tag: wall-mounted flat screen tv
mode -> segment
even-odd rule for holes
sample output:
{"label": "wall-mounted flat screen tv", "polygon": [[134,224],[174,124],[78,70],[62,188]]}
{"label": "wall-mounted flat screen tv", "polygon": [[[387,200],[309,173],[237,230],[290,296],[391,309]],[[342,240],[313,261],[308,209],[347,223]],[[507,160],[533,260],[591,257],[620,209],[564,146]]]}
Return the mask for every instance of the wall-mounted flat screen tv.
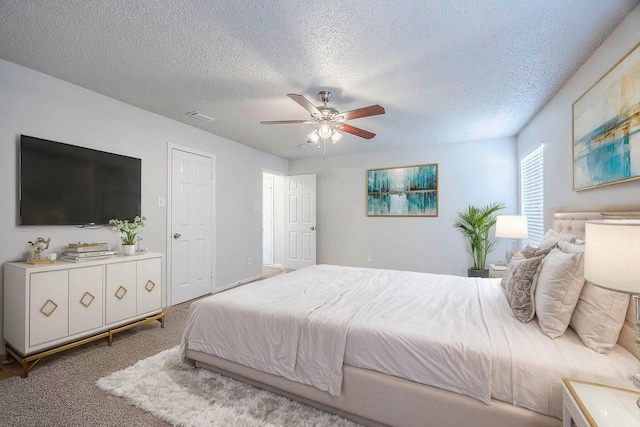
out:
{"label": "wall-mounted flat screen tv", "polygon": [[140,159],[22,135],[20,139],[19,193],[20,202],[19,225],[71,225],[108,224],[109,219],[133,220],[135,216],[141,215],[141,163]]}

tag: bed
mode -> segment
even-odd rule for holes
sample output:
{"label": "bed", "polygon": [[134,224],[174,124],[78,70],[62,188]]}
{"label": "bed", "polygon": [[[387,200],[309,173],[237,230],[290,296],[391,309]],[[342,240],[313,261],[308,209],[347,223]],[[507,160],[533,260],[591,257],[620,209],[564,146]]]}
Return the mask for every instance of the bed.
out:
{"label": "bed", "polygon": [[[201,367],[227,375],[369,426],[414,426],[427,424],[431,426],[559,426],[562,409],[561,378],[569,376],[598,381],[627,380],[640,369],[637,349],[634,343],[634,313],[624,308],[627,317],[616,344],[605,355],[586,347],[582,337],[570,327],[559,337],[551,340],[542,330],[537,318],[524,324],[515,317],[498,279],[465,278],[443,275],[320,265],[244,286],[192,303],[182,342],[183,356]],[[583,238],[585,219],[602,219],[602,214],[586,213],[555,214],[554,229],[560,234]]]}

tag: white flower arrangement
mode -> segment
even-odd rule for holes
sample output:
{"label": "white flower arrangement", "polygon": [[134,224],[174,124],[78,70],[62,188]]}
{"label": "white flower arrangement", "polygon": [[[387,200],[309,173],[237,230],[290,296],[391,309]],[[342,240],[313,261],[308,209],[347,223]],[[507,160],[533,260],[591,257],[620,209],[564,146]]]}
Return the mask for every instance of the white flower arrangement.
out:
{"label": "white flower arrangement", "polygon": [[126,220],[113,219],[109,220],[109,225],[112,225],[114,231],[118,231],[120,234],[121,240],[124,245],[135,245],[138,234],[140,233],[145,224],[146,217],[135,216],[133,223]]}

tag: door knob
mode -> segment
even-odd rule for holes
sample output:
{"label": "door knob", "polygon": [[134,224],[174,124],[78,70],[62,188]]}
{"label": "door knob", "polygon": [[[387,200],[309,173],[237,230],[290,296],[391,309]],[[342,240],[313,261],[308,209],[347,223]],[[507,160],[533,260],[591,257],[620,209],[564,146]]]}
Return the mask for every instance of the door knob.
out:
{"label": "door knob", "polygon": [[310,228],[312,231],[315,230],[315,227],[310,227]]}
{"label": "door knob", "polygon": [[173,234],[174,239],[178,239],[182,236],[181,235],[180,233],[174,233],[174,236]]}

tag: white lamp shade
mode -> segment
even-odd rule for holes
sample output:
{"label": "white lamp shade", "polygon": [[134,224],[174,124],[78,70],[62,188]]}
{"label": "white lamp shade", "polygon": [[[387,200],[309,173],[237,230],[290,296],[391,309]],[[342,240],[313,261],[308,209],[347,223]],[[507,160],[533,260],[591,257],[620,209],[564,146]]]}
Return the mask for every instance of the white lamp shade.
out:
{"label": "white lamp shade", "polygon": [[585,228],[585,244],[584,267],[585,279],[597,286],[616,291],[632,294],[640,294],[640,221],[587,221]]}
{"label": "white lamp shade", "polygon": [[528,236],[527,217],[518,215],[498,215],[496,218],[496,225],[495,236],[499,238],[503,238],[516,239],[525,238]]}
{"label": "white lamp shade", "polygon": [[335,130],[334,129],[331,135],[331,139],[334,144],[339,141],[342,137],[342,134],[341,134]]}
{"label": "white lamp shade", "polygon": [[313,132],[308,135],[307,134],[308,140],[312,143],[316,143],[318,142],[320,138],[317,130],[314,130]]}

